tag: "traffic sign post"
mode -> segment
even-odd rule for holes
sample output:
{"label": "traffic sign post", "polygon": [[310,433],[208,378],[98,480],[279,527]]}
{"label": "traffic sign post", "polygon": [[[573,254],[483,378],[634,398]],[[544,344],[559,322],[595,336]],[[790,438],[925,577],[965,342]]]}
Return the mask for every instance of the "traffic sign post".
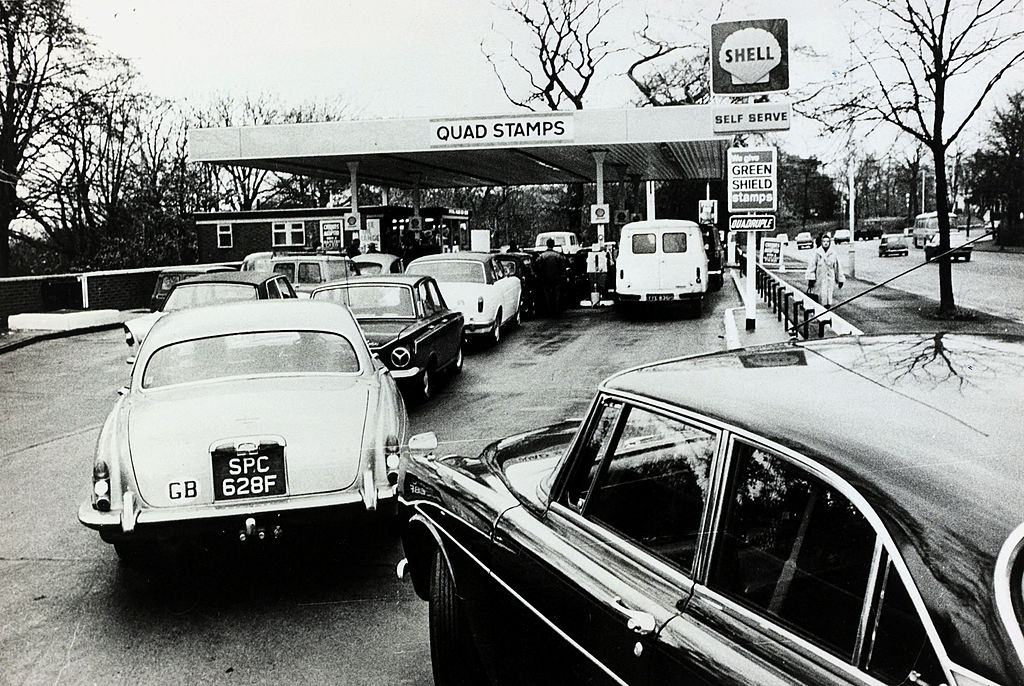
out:
{"label": "traffic sign post", "polygon": [[755,265],[757,257],[756,246],[756,235],[757,231],[766,232],[774,230],[775,216],[758,216],[746,215],[730,217],[730,237],[734,231],[745,231],[747,235],[745,254],[746,267],[745,272],[746,283],[744,300],[746,324],[746,330],[753,331],[756,327],[756,316]]}

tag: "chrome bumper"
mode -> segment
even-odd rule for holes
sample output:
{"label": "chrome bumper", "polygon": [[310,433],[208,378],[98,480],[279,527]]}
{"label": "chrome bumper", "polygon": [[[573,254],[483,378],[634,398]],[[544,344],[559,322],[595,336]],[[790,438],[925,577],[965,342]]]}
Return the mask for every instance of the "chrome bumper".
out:
{"label": "chrome bumper", "polygon": [[406,379],[413,378],[420,375],[423,368],[416,366],[405,369],[399,370],[389,369],[391,376],[396,379]]}

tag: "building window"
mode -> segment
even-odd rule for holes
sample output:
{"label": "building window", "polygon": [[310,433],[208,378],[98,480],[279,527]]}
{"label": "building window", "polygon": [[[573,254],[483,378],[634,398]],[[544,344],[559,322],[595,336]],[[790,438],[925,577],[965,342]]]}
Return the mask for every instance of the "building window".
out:
{"label": "building window", "polygon": [[224,249],[233,247],[233,238],[232,225],[228,224],[217,224],[217,248]]}
{"label": "building window", "polygon": [[304,246],[305,242],[305,231],[303,222],[280,222],[272,224],[272,247],[281,247]]}

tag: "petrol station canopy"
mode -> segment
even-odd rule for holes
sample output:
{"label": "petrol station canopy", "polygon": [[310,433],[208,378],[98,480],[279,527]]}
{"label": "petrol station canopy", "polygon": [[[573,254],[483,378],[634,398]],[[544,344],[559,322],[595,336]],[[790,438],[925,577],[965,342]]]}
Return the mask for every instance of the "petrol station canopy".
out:
{"label": "petrol station canopy", "polygon": [[713,134],[711,107],[694,105],[631,109],[544,112],[450,118],[415,118],[196,129],[189,131],[189,152],[191,161],[234,165],[321,177],[350,179],[350,163],[358,163],[358,181],[396,188],[440,188],[596,182],[595,153],[604,152],[604,181],[698,179],[724,179],[727,149],[731,139]]}

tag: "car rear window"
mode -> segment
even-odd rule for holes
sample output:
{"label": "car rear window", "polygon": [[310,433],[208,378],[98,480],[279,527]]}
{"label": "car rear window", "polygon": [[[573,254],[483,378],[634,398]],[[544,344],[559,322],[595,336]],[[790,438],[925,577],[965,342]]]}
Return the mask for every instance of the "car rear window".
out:
{"label": "car rear window", "polygon": [[163,307],[163,311],[167,312],[236,301],[256,300],[258,296],[255,286],[247,284],[209,283],[201,284],[186,284],[179,286],[172,291]]}
{"label": "car rear window", "polygon": [[654,254],[656,251],[656,236],[652,233],[644,233],[642,234],[633,234],[631,241],[632,254]]}
{"label": "car rear window", "polygon": [[182,273],[178,274],[164,274],[159,277],[158,293],[165,293],[171,290],[175,284],[184,279],[191,276],[195,276],[195,274],[187,274]]}
{"label": "car rear window", "polygon": [[363,262],[357,262],[356,265],[358,268],[360,275],[380,275],[383,266],[377,263]]}
{"label": "car rear window", "polygon": [[334,288],[318,291],[313,294],[313,299],[326,301],[349,306],[355,316],[359,318],[415,318],[415,310],[411,289],[404,286],[361,285]]}
{"label": "car rear window", "polygon": [[662,238],[663,252],[668,253],[684,253],[687,249],[687,237],[685,233],[665,233]]}
{"label": "car rear window", "polygon": [[147,361],[142,381],[143,388],[149,389],[173,385],[234,377],[276,374],[297,374],[354,373],[360,370],[359,362],[355,349],[348,339],[338,334],[318,331],[272,331],[268,332],[250,332],[177,342],[160,348]]}
{"label": "car rear window", "polygon": [[424,275],[433,277],[438,283],[486,283],[483,263],[463,260],[437,260],[410,264],[407,273],[414,275]]}

